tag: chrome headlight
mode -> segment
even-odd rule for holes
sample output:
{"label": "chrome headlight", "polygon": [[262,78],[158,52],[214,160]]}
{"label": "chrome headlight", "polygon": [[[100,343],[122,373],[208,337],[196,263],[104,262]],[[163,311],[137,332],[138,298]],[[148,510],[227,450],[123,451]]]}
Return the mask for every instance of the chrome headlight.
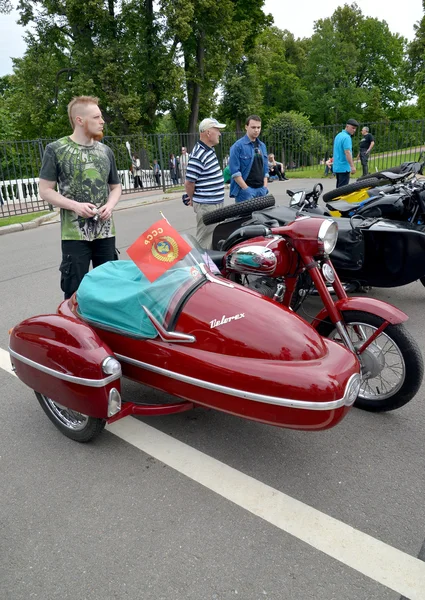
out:
{"label": "chrome headlight", "polygon": [[103,372],[107,375],[121,375],[121,366],[118,360],[111,356],[110,356],[106,358],[105,358],[101,366]]}
{"label": "chrome headlight", "polygon": [[347,406],[352,406],[356,399],[359,393],[362,381],[360,374],[353,374],[350,378],[345,391],[344,398],[344,404]]}
{"label": "chrome headlight", "polygon": [[334,249],[337,241],[338,235],[338,228],[336,222],[328,220],[324,220],[321,225],[319,230],[318,237],[319,242],[323,248],[324,253],[329,255]]}

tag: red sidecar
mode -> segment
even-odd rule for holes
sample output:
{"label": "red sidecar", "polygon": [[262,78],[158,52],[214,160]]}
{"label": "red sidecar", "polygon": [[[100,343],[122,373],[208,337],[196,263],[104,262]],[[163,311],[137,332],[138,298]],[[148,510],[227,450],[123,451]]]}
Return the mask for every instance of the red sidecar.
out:
{"label": "red sidecar", "polygon": [[[323,338],[307,323],[291,311],[251,290],[216,277],[204,263],[209,259],[194,251],[151,285],[131,261],[116,261],[100,266],[86,275],[75,297],[59,306],[58,313],[30,318],[15,326],[10,335],[10,355],[17,376],[34,390],[46,414],[64,434],[78,441],[87,441],[100,433],[105,424],[128,415],[151,415],[178,412],[200,405],[277,426],[305,430],[319,430],[333,427],[343,418],[357,397],[360,384],[360,365],[355,355],[341,345]],[[121,375],[176,396],[176,402],[152,405],[136,404],[121,398]]]}

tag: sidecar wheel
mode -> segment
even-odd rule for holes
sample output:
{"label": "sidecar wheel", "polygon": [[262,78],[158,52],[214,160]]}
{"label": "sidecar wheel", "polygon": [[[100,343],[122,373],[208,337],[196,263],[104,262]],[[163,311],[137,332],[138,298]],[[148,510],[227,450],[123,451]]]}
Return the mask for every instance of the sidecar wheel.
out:
{"label": "sidecar wheel", "polygon": [[102,431],[105,426],[106,420],[91,417],[72,410],[63,406],[44,395],[38,392],[34,392],[41,406],[48,417],[57,428],[66,436],[74,441],[83,442],[87,442],[96,438]]}
{"label": "sidecar wheel", "polygon": [[227,219],[240,216],[251,215],[254,211],[263,210],[275,205],[275,198],[269,194],[270,195],[255,198],[224,207],[208,213],[203,218],[204,225],[209,225],[221,222]]}
{"label": "sidecar wheel", "polygon": [[322,196],[324,203],[328,202],[336,198],[342,197],[349,194],[362,189],[370,188],[384,185],[387,180],[380,179],[375,177],[369,177],[369,178],[340,187],[330,191],[326,193]]}
{"label": "sidecar wheel", "polygon": [[[416,395],[422,382],[424,366],[422,356],[417,344],[411,335],[402,324],[388,326],[370,345],[359,358],[362,365],[362,373],[369,372],[369,377],[363,381],[359,395],[354,405],[359,408],[374,412],[380,412],[394,410],[405,405]],[[343,314],[349,335],[355,347],[360,348],[364,343],[384,322],[383,318],[361,311],[344,311]],[[341,337],[330,320],[326,319],[318,326],[318,331],[321,335],[342,343]]]}

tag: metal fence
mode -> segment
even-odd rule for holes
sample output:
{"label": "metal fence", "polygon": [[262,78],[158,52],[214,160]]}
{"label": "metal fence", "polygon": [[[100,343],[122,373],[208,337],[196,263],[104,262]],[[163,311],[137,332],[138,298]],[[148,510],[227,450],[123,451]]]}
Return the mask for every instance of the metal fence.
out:
{"label": "metal fence", "polygon": [[[262,138],[266,144],[269,152],[274,152],[276,159],[285,165],[287,170],[302,171],[315,171],[320,173],[320,167],[324,168],[324,163],[333,153],[333,139],[346,125],[341,124],[329,126],[306,128],[300,130],[290,129],[278,129],[267,131]],[[410,120],[408,121],[386,121],[366,123],[362,123],[353,137],[353,157],[357,156],[359,152],[359,145],[361,138],[361,128],[366,126],[375,139],[375,144],[369,163],[370,172],[381,170],[407,161],[416,160],[425,145],[425,120]]]}
{"label": "metal fence", "polygon": [[[105,136],[104,141],[114,152],[124,194],[131,194],[145,190],[164,190],[184,185],[184,169],[182,164],[174,175],[170,170],[170,160],[173,155],[178,159],[184,146],[190,152],[197,140],[198,135],[182,134],[144,134],[128,136]],[[0,217],[47,210],[49,206],[41,200],[38,191],[38,176],[45,147],[52,139],[40,139],[23,141],[0,141]],[[288,173],[308,171],[309,176],[320,177],[324,168],[324,161],[332,155],[333,138],[345,125],[334,125],[325,127],[283,128],[262,131],[261,139],[266,143],[268,151],[274,153],[277,160],[283,163]],[[369,165],[370,171],[380,170],[405,161],[415,160],[422,149],[425,131],[425,120],[385,121],[361,124],[368,126],[375,139],[375,145]],[[231,145],[244,133],[224,131],[215,149],[220,163],[224,167],[228,162]],[[142,173],[140,181],[135,179],[131,171],[131,157],[134,153],[140,160]],[[353,149],[354,157],[358,152],[358,147],[361,136],[359,130],[353,138]],[[156,178],[153,170],[154,160],[159,164],[160,172]]]}

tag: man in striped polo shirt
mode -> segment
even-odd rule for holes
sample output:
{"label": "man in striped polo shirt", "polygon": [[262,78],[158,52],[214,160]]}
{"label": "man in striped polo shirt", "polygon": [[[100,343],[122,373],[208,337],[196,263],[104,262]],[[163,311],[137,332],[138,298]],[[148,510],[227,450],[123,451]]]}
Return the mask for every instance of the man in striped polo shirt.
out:
{"label": "man in striped polo shirt", "polygon": [[204,248],[212,248],[212,236],[215,225],[204,225],[203,220],[204,215],[222,206],[224,201],[224,183],[223,174],[213,147],[219,143],[220,131],[225,125],[212,118],[206,118],[199,124],[200,139],[193,148],[187,164],[185,188],[190,200],[189,204],[193,206],[196,216],[197,226],[196,237],[199,244]]}

